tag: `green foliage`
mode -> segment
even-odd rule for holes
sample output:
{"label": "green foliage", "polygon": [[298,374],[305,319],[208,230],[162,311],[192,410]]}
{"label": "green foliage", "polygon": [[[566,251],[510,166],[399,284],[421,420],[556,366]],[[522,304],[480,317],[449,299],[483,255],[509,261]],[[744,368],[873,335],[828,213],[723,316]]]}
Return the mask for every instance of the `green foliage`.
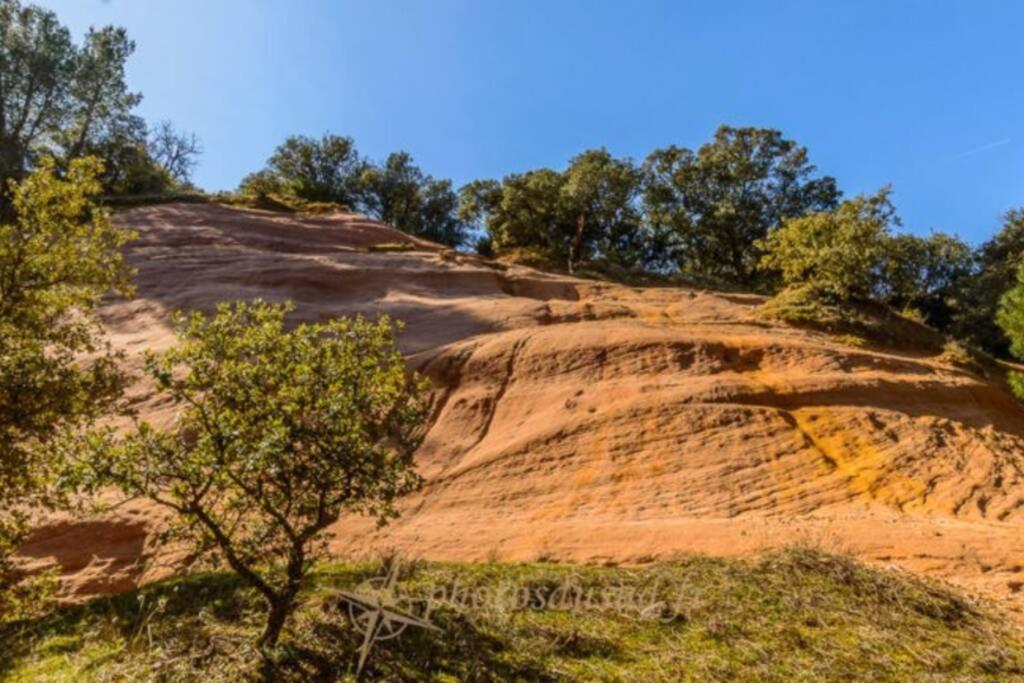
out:
{"label": "green foliage", "polygon": [[9,187],[16,219],[0,226],[0,585],[11,574],[5,560],[25,531],[24,508],[54,502],[53,479],[60,463],[53,439],[98,417],[122,392],[125,380],[109,347],[100,342],[98,324],[93,315],[103,296],[111,292],[130,293],[131,272],[120,250],[133,234],[114,226],[105,212],[92,203],[100,188],[101,163],[92,157],[72,161],[65,179],[57,177],[53,160],[43,160],[36,171]]}
{"label": "green foliage", "polygon": [[271,187],[309,201],[332,202],[354,208],[360,199],[359,178],[368,165],[360,156],[351,138],[328,134],[324,134],[319,140],[305,136],[293,136],[286,139],[274,152],[267,162],[267,168],[256,176],[249,176],[243,180],[241,191],[269,194]]}
{"label": "green foliage", "polygon": [[309,202],[329,202],[354,210],[362,211],[374,218],[410,234],[451,246],[461,245],[466,240],[466,225],[457,215],[458,199],[449,180],[439,180],[423,173],[406,152],[393,153],[381,164],[374,164],[360,157],[351,138],[327,134],[320,140],[299,136],[288,138],[268,161],[267,168],[244,177],[238,189],[241,193],[263,201],[270,199],[285,205],[295,204],[292,197]]}
{"label": "green foliage", "polygon": [[476,181],[461,188],[459,214],[463,219],[486,229],[492,248],[498,253],[519,249],[536,250],[547,259],[567,264],[570,273],[583,261],[601,257],[628,267],[644,262],[646,242],[642,230],[642,218],[638,205],[643,174],[629,159],[614,159],[605,149],[587,151],[573,158],[564,172],[542,169],[507,176],[501,181]]}
{"label": "green foliage", "polygon": [[268,169],[264,169],[247,175],[242,179],[238,189],[239,193],[260,199],[270,197],[271,195],[280,193],[284,191],[282,180],[272,171]]}
{"label": "green foliage", "polygon": [[1015,209],[1005,215],[1002,229],[979,248],[976,257],[975,273],[962,284],[960,297],[961,303],[954,312],[951,330],[956,336],[997,356],[1005,356],[1009,351],[1010,341],[1004,331],[996,322],[996,317],[1002,295],[1015,286],[1018,267],[1024,258],[1024,209]]}
{"label": "green foliage", "polygon": [[[1016,358],[1024,358],[1024,262],[1017,269],[1015,284],[1001,296],[996,316],[996,322],[1005,334],[1009,342],[1009,350]],[[1011,387],[1017,396],[1024,399],[1024,373],[1012,371],[1009,374]]]}
{"label": "green foliage", "polygon": [[286,332],[285,317],[291,306],[256,303],[221,304],[212,320],[199,313],[178,317],[180,345],[161,356],[150,356],[146,365],[159,393],[182,407],[174,424],[163,431],[143,421],[124,439],[98,438],[86,468],[94,485],[113,484],[131,496],[147,497],[176,513],[168,534],[187,543],[196,556],[222,559],[265,599],[268,612],[261,644],[274,646],[312,559],[325,547],[326,529],[344,513],[367,515],[383,523],[395,514],[394,499],[419,486],[412,460],[426,412],[423,380],[409,377],[393,338],[394,327],[385,317],[376,322],[343,318],[320,324],[301,324]]}
{"label": "green foliage", "polygon": [[665,241],[665,257],[685,274],[725,280],[748,287],[764,287],[766,274],[758,269],[760,254],[757,243],[786,220],[835,208],[840,194],[832,177],[814,177],[815,168],[808,160],[807,150],[786,139],[777,130],[723,126],[717,130],[713,141],[702,146],[697,152],[674,146],[653,151],[644,163],[647,176],[644,205],[653,232]]}
{"label": "green foliage", "polygon": [[874,195],[858,197],[844,202],[834,211],[820,212],[789,220],[757,245],[765,252],[760,262],[763,268],[778,271],[785,286],[805,286],[841,301],[869,299],[877,290],[885,256],[890,224],[896,221],[894,208],[889,200],[890,189],[884,188]]}
{"label": "green foliage", "polygon": [[898,309],[913,309],[921,314],[921,321],[941,330],[949,329],[954,316],[962,305],[962,292],[969,282],[974,272],[974,255],[970,247],[956,237],[943,233],[934,233],[926,238],[905,234],[895,235],[886,241],[882,277],[883,300]]}
{"label": "green foliage", "polygon": [[411,234],[450,246],[458,246],[467,238],[465,225],[456,215],[458,199],[449,180],[438,180],[426,175],[414,164],[410,155],[405,152],[396,152],[389,155],[382,165],[369,165],[363,172],[359,180],[361,198],[360,207],[375,219]]}
{"label": "green foliage", "polygon": [[[189,177],[180,161],[195,157],[179,154],[169,163],[161,124],[148,141],[145,122],[133,113],[142,96],[128,90],[124,66],[136,47],[121,27],[90,28],[80,46],[75,44],[54,13],[34,5],[23,5],[16,0],[4,0],[0,5],[0,115],[0,179],[22,179],[43,157],[56,157],[66,169],[69,160],[84,156],[97,156],[104,161],[105,171],[100,177],[105,194],[121,195],[181,189]],[[177,135],[178,142],[196,142],[192,137]],[[198,145],[187,149],[198,154]]]}
{"label": "green foliage", "polygon": [[[374,645],[362,681],[587,681],[819,681],[1018,680],[1024,673],[1024,636],[997,607],[966,599],[948,588],[894,571],[880,571],[842,557],[807,549],[791,549],[751,560],[690,557],[674,562],[625,569],[543,564],[417,564],[401,574],[397,590],[413,604],[430,596],[459,593],[466,604],[435,607],[429,618],[443,630],[441,634],[409,628],[400,637]],[[260,610],[260,597],[229,575],[207,574],[148,585],[137,591],[71,606],[48,618],[19,625],[0,650],[0,674],[14,682],[147,680],[217,682],[251,680],[259,658],[251,643]],[[369,564],[322,566],[310,576],[297,613],[285,636],[272,681],[352,681],[362,636],[336,608],[335,590],[364,591],[367,578],[381,575],[382,567]],[[539,602],[562,586],[582,588],[588,596],[637,596],[609,608],[572,611]],[[530,608],[502,604],[501,596],[514,599],[527,594],[538,598]],[[663,620],[657,610],[642,616],[638,609],[662,600],[670,609]],[[493,604],[473,605],[471,599],[489,595]]]}

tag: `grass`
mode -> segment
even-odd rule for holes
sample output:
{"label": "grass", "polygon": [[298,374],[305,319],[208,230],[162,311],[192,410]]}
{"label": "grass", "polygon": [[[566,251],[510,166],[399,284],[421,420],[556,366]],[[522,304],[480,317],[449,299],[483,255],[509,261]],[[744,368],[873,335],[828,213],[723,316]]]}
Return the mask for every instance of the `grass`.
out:
{"label": "grass", "polygon": [[[847,558],[796,548],[749,561],[696,557],[640,568],[577,567],[545,564],[415,564],[406,568],[400,583],[404,607],[425,610],[428,596],[460,596],[435,604],[429,617],[444,633],[410,629],[399,637],[376,645],[362,679],[398,681],[581,681],[828,680],[1024,680],[1024,637],[989,607],[967,600],[949,589],[902,574],[869,569]],[[7,630],[0,648],[0,679],[7,681],[229,681],[253,679],[258,657],[250,642],[259,629],[260,601],[228,574],[205,574],[154,584],[134,592],[92,601]],[[360,637],[337,608],[335,590],[352,588],[381,572],[379,566],[365,564],[321,566],[311,579],[276,657],[276,678],[283,681],[352,681]],[[641,607],[660,603],[644,614]]]}

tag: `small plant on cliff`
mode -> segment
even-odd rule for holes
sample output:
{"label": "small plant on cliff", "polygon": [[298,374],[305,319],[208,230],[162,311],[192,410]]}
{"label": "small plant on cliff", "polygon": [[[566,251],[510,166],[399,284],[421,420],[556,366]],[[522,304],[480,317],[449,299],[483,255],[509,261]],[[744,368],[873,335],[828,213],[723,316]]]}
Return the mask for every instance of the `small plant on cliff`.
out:
{"label": "small plant on cliff", "polygon": [[19,615],[18,603],[27,608],[40,602],[21,598],[38,594],[17,573],[10,560],[25,535],[28,509],[60,501],[54,480],[60,464],[54,440],[63,434],[73,432],[102,413],[120,395],[124,382],[115,355],[100,340],[94,312],[104,295],[113,292],[129,293],[131,272],[120,251],[132,233],[116,227],[91,200],[100,192],[101,163],[92,157],[73,161],[62,179],[49,159],[21,182],[9,184],[15,218],[0,226],[0,622]]}
{"label": "small plant on cliff", "polygon": [[97,437],[97,456],[91,460],[95,484],[113,483],[129,495],[147,497],[174,512],[168,536],[187,542],[198,556],[223,561],[262,596],[266,607],[266,621],[258,643],[267,654],[276,644],[313,559],[326,548],[327,528],[345,512],[367,515],[383,523],[395,514],[394,500],[420,485],[411,460],[426,413],[423,379],[409,376],[394,341],[394,326],[389,320],[337,319],[323,324],[303,324],[286,331],[285,315],[292,307],[258,302],[220,305],[212,320],[199,313],[178,317],[180,345],[161,356],[150,355],[146,364],[160,394],[182,406],[176,421],[164,430],[141,421],[132,434],[118,441]]}

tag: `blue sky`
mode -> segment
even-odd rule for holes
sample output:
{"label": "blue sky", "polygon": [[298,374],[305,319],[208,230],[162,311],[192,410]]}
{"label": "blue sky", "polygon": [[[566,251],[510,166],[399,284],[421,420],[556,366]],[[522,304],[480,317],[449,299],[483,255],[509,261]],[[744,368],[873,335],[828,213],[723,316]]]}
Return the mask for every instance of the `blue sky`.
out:
{"label": "blue sky", "polygon": [[130,85],[146,96],[140,112],[150,120],[169,119],[199,135],[206,150],[195,180],[208,190],[233,188],[244,174],[260,167],[273,148],[290,133],[353,135],[361,151],[376,159],[395,149],[407,149],[428,173],[461,182],[544,166],[562,167],[569,157],[585,148],[605,146],[615,154],[641,159],[651,148],[673,144],[695,147],[708,139],[719,123],[776,127],[809,148],[812,160],[851,196],[891,182],[905,227],[914,232],[949,230],[976,244],[998,228],[1001,213],[1024,202],[1024,3],[943,0],[714,2],[437,1],[387,0],[368,2],[295,0],[44,0],[79,37],[89,25],[125,25],[139,47],[129,66]]}

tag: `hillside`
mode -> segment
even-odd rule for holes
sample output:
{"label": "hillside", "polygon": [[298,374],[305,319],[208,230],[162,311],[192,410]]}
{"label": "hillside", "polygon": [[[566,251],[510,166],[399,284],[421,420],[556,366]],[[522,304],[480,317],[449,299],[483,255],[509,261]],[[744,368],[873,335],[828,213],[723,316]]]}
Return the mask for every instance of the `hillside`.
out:
{"label": "hillside", "polygon": [[[387,547],[432,560],[553,560],[604,564],[639,563],[691,553],[750,555],[802,542],[848,553],[875,565],[896,565],[997,599],[1024,616],[1024,411],[1003,388],[927,355],[855,348],[828,336],[763,321],[755,313],[761,297],[672,288],[639,289],[581,280],[455,254],[356,216],[303,217],[203,204],[170,204],[125,210],[117,220],[141,232],[128,255],[139,271],[137,299],[109,304],[102,313],[113,340],[137,365],[141,350],[165,348],[172,340],[168,312],[238,298],[293,299],[298,319],[384,312],[407,323],[400,340],[413,365],[433,378],[438,390],[430,431],[418,457],[427,486],[404,505],[402,518],[381,533],[349,519],[340,524],[332,548],[338,557],[361,556]],[[61,565],[68,590],[83,595],[116,591],[172,571],[148,540],[160,518],[150,506],[131,502],[98,522],[55,517],[43,523],[21,554],[29,564]],[[143,384],[132,390],[138,410],[152,419],[167,420],[173,407],[155,403]]]}

